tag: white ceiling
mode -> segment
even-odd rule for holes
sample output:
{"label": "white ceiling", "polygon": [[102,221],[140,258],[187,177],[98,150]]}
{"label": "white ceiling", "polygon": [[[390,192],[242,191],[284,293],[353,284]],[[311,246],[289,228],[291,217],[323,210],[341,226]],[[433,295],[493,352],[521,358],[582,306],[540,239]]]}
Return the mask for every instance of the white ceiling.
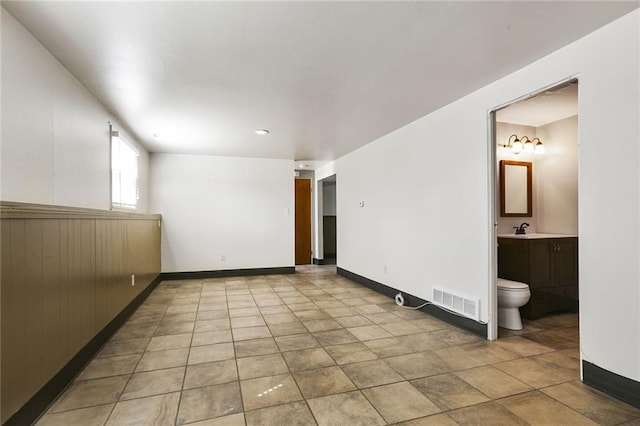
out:
{"label": "white ceiling", "polygon": [[[511,72],[567,44],[638,7],[639,1],[496,2],[470,1],[388,2],[90,2],[2,1],[2,5],[139,137],[151,151],[325,161],[335,159]],[[252,132],[260,127],[272,131],[261,137]]]}
{"label": "white ceiling", "polygon": [[535,96],[513,104],[496,112],[496,121],[501,122],[534,127],[538,127],[573,116],[578,115],[578,83],[573,83],[560,88],[547,90]]}

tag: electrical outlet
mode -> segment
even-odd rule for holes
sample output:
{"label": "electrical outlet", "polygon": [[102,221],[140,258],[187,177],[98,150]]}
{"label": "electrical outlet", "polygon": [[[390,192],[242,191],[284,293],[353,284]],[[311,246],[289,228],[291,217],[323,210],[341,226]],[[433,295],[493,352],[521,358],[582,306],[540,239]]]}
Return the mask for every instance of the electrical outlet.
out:
{"label": "electrical outlet", "polygon": [[226,261],[226,254],[225,256],[224,254],[220,256],[220,261]]}
{"label": "electrical outlet", "polygon": [[135,286],[135,276],[133,273],[131,276],[131,286]]}
{"label": "electrical outlet", "polygon": [[385,263],[383,270],[384,268],[384,273],[386,274],[388,270],[388,268],[386,264]]}

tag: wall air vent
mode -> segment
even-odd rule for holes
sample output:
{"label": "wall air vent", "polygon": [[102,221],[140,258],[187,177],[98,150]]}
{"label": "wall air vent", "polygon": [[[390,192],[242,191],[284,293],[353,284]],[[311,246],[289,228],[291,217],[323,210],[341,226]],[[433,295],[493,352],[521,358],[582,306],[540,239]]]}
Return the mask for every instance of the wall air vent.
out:
{"label": "wall air vent", "polygon": [[480,321],[480,302],[479,298],[468,298],[455,293],[451,291],[435,287],[433,289],[433,302],[434,304],[457,313],[461,315],[472,319],[476,321]]}

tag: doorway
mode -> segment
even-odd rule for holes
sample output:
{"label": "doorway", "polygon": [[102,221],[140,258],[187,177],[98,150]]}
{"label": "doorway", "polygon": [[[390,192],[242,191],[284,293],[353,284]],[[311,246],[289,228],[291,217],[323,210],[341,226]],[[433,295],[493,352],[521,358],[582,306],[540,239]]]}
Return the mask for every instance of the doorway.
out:
{"label": "doorway", "polygon": [[[513,334],[507,327],[498,328],[498,292],[496,279],[508,280],[527,284],[531,295],[529,301],[519,309],[524,324],[522,335],[538,321],[556,313],[573,312],[577,323],[578,294],[578,80],[574,77],[497,108],[490,113],[491,144],[491,183],[494,203],[491,215],[494,226],[492,235],[490,300],[493,308],[492,323],[488,336],[490,340]],[[530,196],[532,207],[521,212],[507,212],[504,207],[509,205],[509,191],[504,188],[514,187],[505,172],[505,163],[528,166],[532,171],[527,188],[516,189],[516,196]],[[526,234],[516,235],[516,228],[524,229]]]}
{"label": "doorway", "polygon": [[320,181],[322,185],[322,230],[323,264],[335,264],[337,257],[337,224],[336,201],[336,176],[333,175]]}
{"label": "doorway", "polygon": [[311,179],[295,179],[295,265],[305,265],[311,263],[312,250],[311,249]]}

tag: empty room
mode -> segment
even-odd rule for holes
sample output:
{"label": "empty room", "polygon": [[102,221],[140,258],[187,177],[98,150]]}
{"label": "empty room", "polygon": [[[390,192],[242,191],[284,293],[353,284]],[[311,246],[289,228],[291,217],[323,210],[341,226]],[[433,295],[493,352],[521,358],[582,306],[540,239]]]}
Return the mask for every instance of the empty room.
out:
{"label": "empty room", "polygon": [[245,2],[241,1],[2,1],[0,9],[0,425],[421,425],[572,424],[635,425],[640,418],[640,1]]}

